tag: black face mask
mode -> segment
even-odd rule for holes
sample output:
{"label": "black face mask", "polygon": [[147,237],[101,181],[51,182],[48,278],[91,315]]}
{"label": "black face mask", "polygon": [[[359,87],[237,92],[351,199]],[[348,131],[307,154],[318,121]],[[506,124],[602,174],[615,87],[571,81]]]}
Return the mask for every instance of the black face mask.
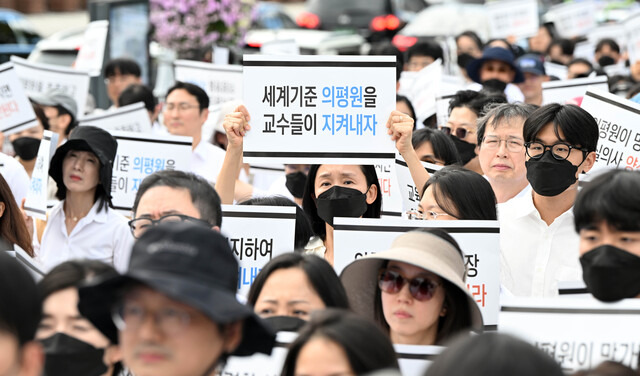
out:
{"label": "black face mask", "polygon": [[468,53],[462,53],[457,56],[457,63],[460,68],[465,69],[469,63],[475,59],[473,56]]}
{"label": "black face mask", "polygon": [[41,140],[36,138],[28,137],[22,137],[15,139],[12,143],[15,153],[23,160],[27,161],[32,160],[36,158]]}
{"label": "black face mask", "polygon": [[99,376],[105,373],[108,369],[103,360],[105,350],[96,348],[87,343],[62,333],[57,333],[41,341],[44,348],[45,358],[44,376],[67,376],[71,375],[94,376]]}
{"label": "black face mask", "polygon": [[602,301],[608,302],[612,302],[628,298],[634,298],[640,294],[640,257],[624,250],[610,245],[602,245],[584,254],[580,259],[583,270],[583,278],[589,292],[596,298]]}
{"label": "black face mask", "polygon": [[603,55],[598,59],[598,63],[600,67],[603,67],[616,64],[615,63],[615,61],[611,56],[605,55]]}
{"label": "black face mask", "polygon": [[551,60],[550,62],[554,64],[561,65],[565,65],[562,61],[556,60]]}
{"label": "black face mask", "polygon": [[450,135],[450,137],[454,143],[455,146],[461,158],[463,166],[465,165],[474,158],[476,157],[475,148],[476,150],[476,145],[472,144],[460,139],[454,135]]}
{"label": "black face mask", "polygon": [[499,93],[503,93],[506,88],[507,85],[508,84],[498,79],[491,79],[482,82],[483,88],[484,89],[490,91],[494,91]]}
{"label": "black face mask", "polygon": [[307,322],[297,317],[287,316],[275,316],[266,318],[264,320],[274,331],[278,332],[283,331],[296,332]]}
{"label": "black face mask", "polygon": [[304,193],[305,186],[307,178],[307,175],[299,171],[294,173],[286,174],[286,182],[285,184],[289,192],[291,193],[293,197],[298,198],[302,198]]}
{"label": "black face mask", "polygon": [[578,167],[573,165],[570,161],[566,160],[558,161],[551,154],[551,150],[546,150],[540,159],[534,159],[532,158],[525,162],[527,173],[527,179],[531,185],[532,189],[538,194],[542,196],[556,196],[563,192],[577,180],[576,175]]}
{"label": "black face mask", "polygon": [[329,189],[318,196],[316,202],[318,216],[331,226],[333,226],[333,221],[334,217],[348,217],[357,218],[363,215],[367,211],[366,193],[363,193],[356,189],[348,188],[340,186],[334,186]]}

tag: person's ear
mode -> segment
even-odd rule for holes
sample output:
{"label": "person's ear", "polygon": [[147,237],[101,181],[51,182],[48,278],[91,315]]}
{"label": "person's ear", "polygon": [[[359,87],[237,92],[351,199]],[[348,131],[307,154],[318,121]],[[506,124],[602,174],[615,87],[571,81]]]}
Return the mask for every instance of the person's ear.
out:
{"label": "person's ear", "polygon": [[0,202],[0,217],[2,217],[4,213],[6,207],[4,202]]}
{"label": "person's ear", "polygon": [[374,184],[372,184],[366,194],[366,200],[367,204],[372,204],[376,200],[378,192],[378,187]]}
{"label": "person's ear", "polygon": [[581,172],[586,173],[591,170],[592,167],[594,166],[596,157],[596,153],[594,152],[589,152],[581,166],[583,171]]}
{"label": "person's ear", "polygon": [[238,347],[240,343],[242,338],[244,321],[238,321],[225,325],[225,326],[222,334],[224,338],[223,351],[226,353],[231,353]]}
{"label": "person's ear", "polygon": [[20,371],[19,375],[24,376],[41,376],[44,365],[44,352],[40,343],[36,341],[31,341],[22,346],[20,361]]}
{"label": "person's ear", "polygon": [[67,114],[60,114],[59,117],[61,123],[66,124],[64,127],[60,127],[63,128],[66,132],[66,130],[69,126],[71,123],[72,119],[71,115]]}
{"label": "person's ear", "polygon": [[214,226],[213,225],[212,230],[213,230],[217,232],[218,232],[222,231],[220,230],[220,226],[216,226],[218,225]]}
{"label": "person's ear", "polygon": [[122,352],[120,346],[116,345],[111,345],[106,348],[104,358],[104,362],[107,367],[110,367],[123,360]]}
{"label": "person's ear", "polygon": [[206,121],[209,115],[209,110],[207,107],[200,112],[200,117],[202,118],[203,124]]}

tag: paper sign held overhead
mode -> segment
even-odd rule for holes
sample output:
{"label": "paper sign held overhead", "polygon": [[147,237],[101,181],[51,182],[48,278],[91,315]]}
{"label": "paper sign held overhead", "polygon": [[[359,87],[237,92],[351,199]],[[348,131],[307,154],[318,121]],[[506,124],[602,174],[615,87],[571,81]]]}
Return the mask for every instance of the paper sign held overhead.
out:
{"label": "paper sign held overhead", "polygon": [[[402,209],[403,217],[408,218],[407,213],[416,213],[420,202],[420,196],[422,187],[417,187],[414,182],[406,162],[399,154],[396,154],[395,164],[395,168],[402,200]],[[444,167],[430,163],[421,162],[424,168],[431,174],[432,174]]]}
{"label": "paper sign held overhead", "polygon": [[607,76],[597,76],[595,77],[579,78],[562,81],[550,81],[542,83],[543,95],[543,105],[551,103],[557,103],[564,104],[571,99],[584,96],[588,88],[595,88],[603,90],[608,90],[608,80]]}
{"label": "paper sign held overhead", "polygon": [[242,67],[230,65],[222,65],[184,60],[176,60],[174,63],[174,77],[176,81],[191,83],[198,86],[204,90],[209,97],[210,102],[210,106],[242,98]]}
{"label": "paper sign held overhead", "polygon": [[244,102],[251,116],[252,129],[244,138],[244,161],[249,163],[263,159],[281,163],[328,163],[371,164],[378,160],[393,157],[394,147],[386,132],[386,120],[395,106],[395,57],[389,56],[274,56],[244,55]]}
{"label": "paper sign held overhead", "polygon": [[21,131],[37,125],[37,120],[31,104],[18,77],[17,73],[11,62],[0,64],[0,131],[7,135]]}
{"label": "paper sign held overhead", "polygon": [[627,34],[627,45],[626,45],[629,56],[629,60],[632,65],[636,63],[640,58],[640,11],[637,11],[624,22],[624,27]]}
{"label": "paper sign held overhead", "polygon": [[49,177],[49,171],[50,161],[54,154],[58,144],[58,134],[45,129],[39,148],[34,168],[26,198],[24,209],[30,215],[38,219],[46,221]]}
{"label": "paper sign held overhead", "polygon": [[151,133],[152,127],[148,112],[141,101],[133,104],[117,108],[97,115],[89,116],[80,119],[79,125],[90,125],[99,127],[109,131],[123,131],[143,133]]}
{"label": "paper sign held overhead", "polygon": [[88,71],[90,75],[95,77],[101,75],[104,58],[105,48],[107,36],[108,35],[109,23],[106,19],[97,21],[90,22],[84,34],[83,41],[77,56],[74,66],[74,68],[83,71]]}
{"label": "paper sign held overhead", "polygon": [[487,11],[488,22],[492,38],[506,38],[512,36],[519,38],[529,37],[534,36],[537,32],[539,27],[538,16],[538,5],[536,0],[507,0],[490,2],[485,4]]}
{"label": "paper sign held overhead", "polygon": [[578,2],[564,3],[553,6],[545,16],[546,20],[553,22],[559,34],[564,38],[570,38],[585,35],[591,30],[596,27],[597,21],[596,13],[597,9],[595,1],[582,1]]}

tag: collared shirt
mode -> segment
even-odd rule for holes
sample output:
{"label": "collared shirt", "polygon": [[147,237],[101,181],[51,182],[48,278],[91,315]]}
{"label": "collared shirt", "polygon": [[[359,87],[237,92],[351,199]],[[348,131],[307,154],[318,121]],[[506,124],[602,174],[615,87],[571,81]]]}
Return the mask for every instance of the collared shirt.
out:
{"label": "collared shirt", "polygon": [[129,262],[130,254],[134,239],[128,226],[126,218],[112,209],[97,211],[99,200],[95,203],[87,215],[80,219],[69,235],[65,223],[64,200],[54,207],[50,213],[40,244],[35,238],[34,245],[38,260],[47,272],[57,265],[63,262],[74,259],[92,259],[102,261],[113,266],[120,272],[126,271]]}
{"label": "collared shirt", "polygon": [[558,216],[551,225],[547,225],[542,219],[533,202],[532,192],[524,196],[513,198],[507,202],[498,205],[500,228],[501,258],[501,283],[508,291],[517,296],[544,297],[558,296],[558,281],[575,281],[582,279],[582,271],[579,259],[579,237],[574,228],[574,220],[572,208]]}
{"label": "collared shirt", "polygon": [[192,153],[190,166],[191,172],[204,178],[214,185],[222,166],[226,152],[222,149],[208,142],[201,140]]}
{"label": "collared shirt", "polygon": [[18,161],[6,154],[0,152],[0,173],[6,181],[10,188],[19,207],[21,206],[21,200],[26,197],[30,182],[29,176],[23,166]]}

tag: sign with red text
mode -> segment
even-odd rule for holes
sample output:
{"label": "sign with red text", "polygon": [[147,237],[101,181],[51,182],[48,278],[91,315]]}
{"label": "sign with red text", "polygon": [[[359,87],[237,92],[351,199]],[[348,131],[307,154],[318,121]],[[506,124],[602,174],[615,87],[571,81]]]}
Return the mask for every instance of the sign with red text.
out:
{"label": "sign with red text", "polygon": [[555,103],[564,104],[568,101],[577,97],[583,97],[588,88],[595,88],[603,90],[608,90],[607,75],[593,77],[579,78],[561,81],[550,81],[542,83],[543,95],[543,105],[551,103]]}
{"label": "sign with red text", "polygon": [[100,20],[96,21],[90,22],[85,31],[82,44],[79,51],[73,68],[83,71],[88,71],[91,76],[100,76],[102,71],[102,67],[104,59],[105,48],[109,25],[108,20]]}
{"label": "sign with red text", "polygon": [[23,88],[12,63],[8,62],[0,65],[0,131],[7,135],[18,132],[32,127],[38,124],[33,108]]}
{"label": "sign with red text", "polygon": [[570,38],[585,35],[598,25],[596,16],[597,8],[595,1],[586,0],[578,2],[564,3],[553,6],[545,15],[546,20],[554,23],[557,31],[563,38]]}

